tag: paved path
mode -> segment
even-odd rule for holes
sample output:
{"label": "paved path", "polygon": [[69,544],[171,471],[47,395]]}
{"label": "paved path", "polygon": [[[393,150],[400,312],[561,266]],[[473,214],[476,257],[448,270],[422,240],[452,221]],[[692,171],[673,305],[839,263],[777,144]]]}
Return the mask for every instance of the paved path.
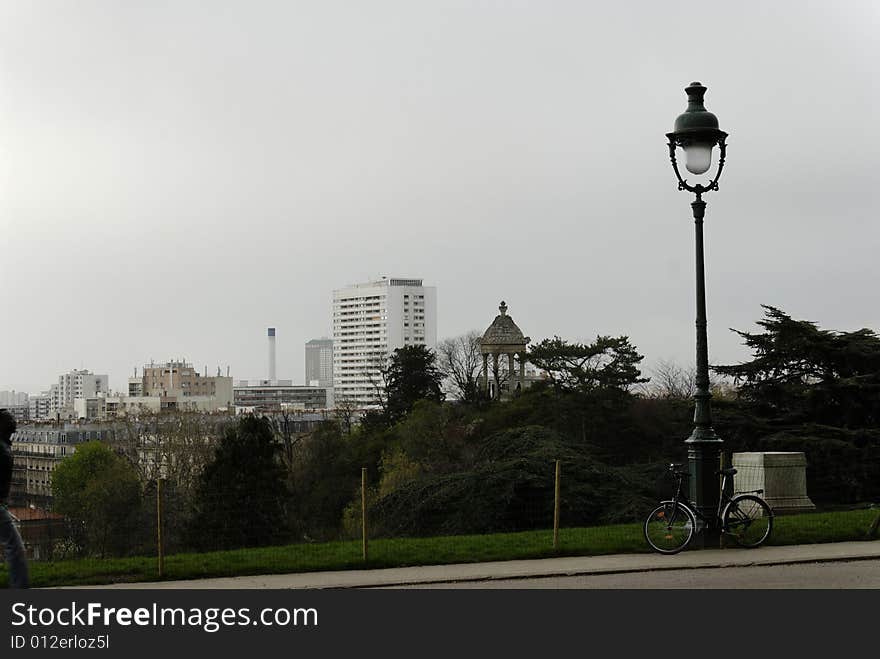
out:
{"label": "paved path", "polygon": [[272,575],[113,585],[100,588],[170,588],[175,589],[240,588],[278,589],[379,587],[439,583],[479,582],[553,576],[619,574],[650,571],[677,570],[692,570],[704,568],[763,566],[836,561],[880,560],[880,541],[868,541],[777,547],[766,547],[750,550],[734,549],[689,551],[673,556],[653,554],[625,554],[589,557],[579,557],[381,569]]}
{"label": "paved path", "polygon": [[409,585],[386,586],[382,588],[441,589],[826,589],[880,588],[880,560],[859,560],[775,565],[719,568],[700,568],[681,570],[662,570],[608,574],[585,574],[573,576],[544,577]]}

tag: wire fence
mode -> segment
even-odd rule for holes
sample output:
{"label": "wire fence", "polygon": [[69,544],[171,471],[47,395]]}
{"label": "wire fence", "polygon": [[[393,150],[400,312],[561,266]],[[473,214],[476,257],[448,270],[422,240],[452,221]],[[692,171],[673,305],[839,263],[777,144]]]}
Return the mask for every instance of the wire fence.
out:
{"label": "wire fence", "polygon": [[[399,470],[394,474],[372,474],[365,467],[351,476],[352,490],[341,493],[348,502],[335,522],[307,508],[284,491],[255,487],[244,497],[222,492],[198,494],[163,480],[149,482],[136,501],[89,511],[78,520],[33,508],[9,509],[18,519],[37,585],[189,578],[510,559],[649,551],[642,534],[642,522],[652,506],[650,497],[637,498],[612,512],[590,502],[607,494],[585,480],[562,460],[547,460],[546,468],[500,477],[497,472],[465,476],[455,473],[428,476]],[[738,492],[759,491],[777,516],[771,545],[877,538],[880,509],[867,503],[814,505],[807,495],[804,463],[781,454],[737,454],[718,465],[738,469],[724,493],[729,497]],[[673,482],[662,477],[641,490],[654,490],[656,500],[671,498]]]}

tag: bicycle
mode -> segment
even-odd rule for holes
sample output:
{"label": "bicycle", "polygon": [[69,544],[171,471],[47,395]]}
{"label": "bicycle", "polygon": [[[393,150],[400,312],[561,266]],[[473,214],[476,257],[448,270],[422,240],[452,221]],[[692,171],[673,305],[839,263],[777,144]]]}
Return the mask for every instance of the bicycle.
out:
{"label": "bicycle", "polygon": [[[708,525],[708,521],[699,511],[693,503],[682,496],[682,483],[688,475],[684,464],[670,464],[668,470],[677,481],[675,494],[671,500],[664,500],[647,518],[644,525],[644,535],[649,545],[656,551],[663,554],[675,554],[686,548],[695,534]],[[754,490],[727,496],[726,489],[727,479],[737,473],[736,468],[726,468],[714,473],[722,476],[720,501],[713,522],[720,525],[721,532],[732,537],[738,545],[748,548],[758,547],[768,539],[773,527],[773,512],[765,501],[757,495],[762,494],[764,490]]]}

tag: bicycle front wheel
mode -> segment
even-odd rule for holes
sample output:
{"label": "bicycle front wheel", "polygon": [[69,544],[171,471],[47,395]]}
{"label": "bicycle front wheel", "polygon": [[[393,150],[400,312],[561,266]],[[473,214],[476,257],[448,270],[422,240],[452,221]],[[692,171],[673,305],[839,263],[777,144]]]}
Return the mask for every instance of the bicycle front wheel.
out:
{"label": "bicycle front wheel", "polygon": [[675,504],[671,501],[663,503],[651,512],[644,525],[644,535],[649,545],[656,551],[663,554],[675,554],[684,549],[692,539],[694,531],[694,521],[689,511],[682,504]]}
{"label": "bicycle front wheel", "polygon": [[723,517],[724,530],[729,535],[742,547],[752,548],[757,547],[763,543],[769,538],[773,525],[773,514],[770,508],[764,500],[757,496],[751,495],[743,495],[734,498],[725,509]]}

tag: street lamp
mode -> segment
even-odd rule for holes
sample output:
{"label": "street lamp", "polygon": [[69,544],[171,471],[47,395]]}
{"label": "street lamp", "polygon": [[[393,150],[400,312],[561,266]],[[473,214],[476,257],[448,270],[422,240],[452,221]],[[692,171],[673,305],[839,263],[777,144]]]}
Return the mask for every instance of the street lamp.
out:
{"label": "street lamp", "polygon": [[[717,117],[706,110],[703,99],[707,88],[697,81],[686,88],[688,103],[687,110],[676,118],[673,132],[667,134],[670,158],[678,183],[678,189],[694,193],[696,198],[691,204],[695,225],[696,257],[696,379],[694,430],[686,441],[690,480],[690,497],[709,524],[704,535],[706,546],[718,546],[719,531],[714,524],[719,498],[719,483],[716,472],[719,467],[722,441],[712,428],[711,395],[709,388],[703,233],[703,221],[706,204],[702,199],[703,194],[718,189],[718,183],[725,161],[727,133],[719,130]],[[685,153],[687,171],[697,175],[703,174],[710,169],[713,149],[717,145],[719,149],[718,167],[714,177],[705,185],[699,184],[691,185],[681,176],[676,159],[676,147],[682,148]]]}

